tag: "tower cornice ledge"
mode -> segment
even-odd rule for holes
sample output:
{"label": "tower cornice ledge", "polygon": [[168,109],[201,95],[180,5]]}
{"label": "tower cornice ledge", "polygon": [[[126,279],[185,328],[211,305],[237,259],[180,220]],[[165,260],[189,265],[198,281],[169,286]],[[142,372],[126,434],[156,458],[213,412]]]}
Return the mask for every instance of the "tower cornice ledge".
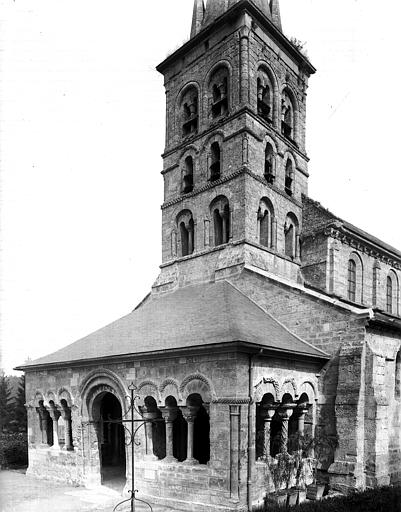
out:
{"label": "tower cornice ledge", "polygon": [[177,50],[170,55],[155,68],[162,74],[176,61],[214,32],[230,18],[234,18],[241,12],[245,10],[259,22],[264,28],[268,29],[270,37],[285,51],[301,65],[305,71],[311,75],[315,73],[316,69],[310,62],[307,57],[300,52],[281,31],[275,24],[264,15],[262,11],[249,0],[240,0],[212,23],[208,25]]}

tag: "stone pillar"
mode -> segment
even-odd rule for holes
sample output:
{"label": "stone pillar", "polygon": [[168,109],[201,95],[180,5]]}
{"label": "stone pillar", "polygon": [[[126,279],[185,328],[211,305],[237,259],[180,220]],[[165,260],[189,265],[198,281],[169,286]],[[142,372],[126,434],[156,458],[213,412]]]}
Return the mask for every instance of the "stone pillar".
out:
{"label": "stone pillar", "polygon": [[[240,101],[242,105],[249,103],[250,99],[249,97],[250,93],[249,86],[249,39],[250,29],[247,25],[241,29],[239,37],[240,37],[240,91]],[[245,20],[249,23],[251,22],[250,17],[246,14],[247,20]]]}
{"label": "stone pillar", "polygon": [[61,415],[60,412],[55,404],[53,404],[49,406],[49,413],[51,418],[53,422],[53,449],[57,450],[60,449],[59,443],[58,432],[58,421]]}
{"label": "stone pillar", "polygon": [[36,408],[37,411],[39,416],[41,435],[41,444],[44,445],[48,445],[47,430],[48,414],[49,414],[43,404],[40,405],[40,406]]}
{"label": "stone pillar", "polygon": [[186,406],[183,412],[185,420],[186,420],[188,425],[187,442],[187,457],[184,464],[193,465],[198,464],[198,461],[193,457],[194,437],[194,423],[199,407],[197,406]]}
{"label": "stone pillar", "polygon": [[162,410],[163,419],[165,420],[166,428],[166,456],[163,460],[164,462],[169,463],[177,462],[177,460],[173,454],[173,422],[177,417],[178,411],[178,407],[167,407]]}
{"label": "stone pillar", "polygon": [[288,430],[289,420],[293,412],[294,405],[290,404],[285,404],[280,412],[280,414],[282,421],[281,433],[280,446],[280,452],[283,453],[287,452],[288,434]]}
{"label": "stone pillar", "polygon": [[262,408],[261,414],[264,420],[264,436],[263,455],[266,459],[270,454],[270,442],[271,424],[272,420],[278,406],[268,405]]}

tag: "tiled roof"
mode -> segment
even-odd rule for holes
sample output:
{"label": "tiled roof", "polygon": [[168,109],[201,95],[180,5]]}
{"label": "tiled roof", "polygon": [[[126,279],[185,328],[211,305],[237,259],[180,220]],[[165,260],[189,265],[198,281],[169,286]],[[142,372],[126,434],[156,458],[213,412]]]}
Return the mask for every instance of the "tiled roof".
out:
{"label": "tiled roof", "polygon": [[139,307],[129,314],[101,329],[51,354],[31,362],[18,368],[28,368],[32,366],[79,361],[117,356],[141,354],[176,349],[182,349],[234,342],[245,342],[276,351],[324,359],[328,358],[325,353],[298,338],[246,296],[227,281],[184,287],[170,293],[157,296],[152,296]]}

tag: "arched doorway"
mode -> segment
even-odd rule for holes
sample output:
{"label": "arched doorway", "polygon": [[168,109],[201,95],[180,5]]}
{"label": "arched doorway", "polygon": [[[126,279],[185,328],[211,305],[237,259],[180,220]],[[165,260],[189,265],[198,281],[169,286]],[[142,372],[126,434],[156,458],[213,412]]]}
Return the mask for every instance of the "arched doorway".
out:
{"label": "arched doorway", "polygon": [[122,409],[119,400],[110,391],[102,395],[98,404],[100,415],[100,424],[98,433],[99,439],[99,448],[101,475],[101,481],[103,485],[120,490],[124,486],[126,479],[125,433],[124,428],[121,423],[113,423],[112,420],[117,420],[122,418]]}

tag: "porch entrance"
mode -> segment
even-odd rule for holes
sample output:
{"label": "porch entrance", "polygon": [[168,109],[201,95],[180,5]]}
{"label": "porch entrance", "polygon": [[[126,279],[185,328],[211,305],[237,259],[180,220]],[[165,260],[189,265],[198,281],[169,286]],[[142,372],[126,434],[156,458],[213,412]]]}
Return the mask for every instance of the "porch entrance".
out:
{"label": "porch entrance", "polygon": [[101,400],[100,407],[100,417],[101,423],[100,434],[101,438],[100,447],[101,477],[102,485],[110,487],[119,491],[124,487],[126,480],[126,468],[125,439],[124,428],[121,424],[111,423],[108,421],[113,420],[121,419],[122,415],[122,409],[119,401],[112,393],[106,392]]}

